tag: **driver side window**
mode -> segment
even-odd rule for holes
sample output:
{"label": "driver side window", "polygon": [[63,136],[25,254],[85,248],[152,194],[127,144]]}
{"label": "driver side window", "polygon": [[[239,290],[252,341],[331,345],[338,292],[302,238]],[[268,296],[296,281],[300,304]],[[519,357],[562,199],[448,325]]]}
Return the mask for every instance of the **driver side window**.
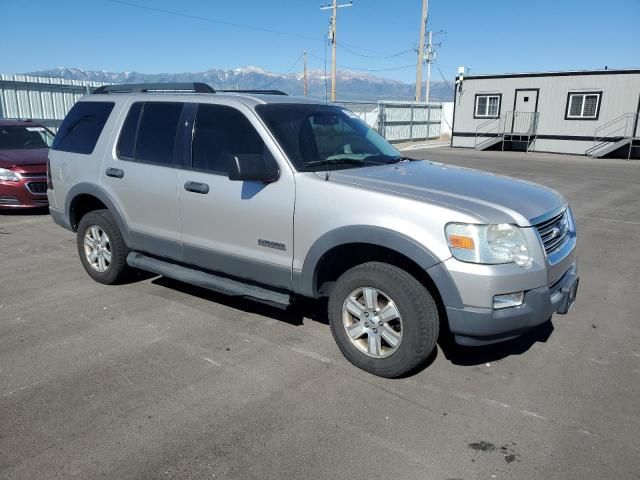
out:
{"label": "driver side window", "polygon": [[207,104],[199,104],[195,121],[192,146],[192,169],[228,176],[231,162],[234,156],[241,155],[267,155],[268,151],[262,139],[251,123],[240,111],[228,106]]}

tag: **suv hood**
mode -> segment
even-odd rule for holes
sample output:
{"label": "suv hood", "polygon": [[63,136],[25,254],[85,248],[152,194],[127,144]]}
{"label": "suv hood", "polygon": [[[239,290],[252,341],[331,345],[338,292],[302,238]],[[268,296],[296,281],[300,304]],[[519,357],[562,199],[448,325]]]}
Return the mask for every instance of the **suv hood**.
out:
{"label": "suv hood", "polygon": [[24,149],[0,150],[0,168],[10,168],[18,166],[35,165],[39,165],[46,164],[49,149],[45,148],[39,148],[37,149]]}
{"label": "suv hood", "polygon": [[428,161],[413,161],[387,165],[333,171],[330,178],[335,181],[440,204],[455,209],[473,213],[486,223],[515,223],[520,226],[531,226],[531,220],[566,205],[566,200],[557,192],[549,188],[530,182],[462,167],[441,164]]}

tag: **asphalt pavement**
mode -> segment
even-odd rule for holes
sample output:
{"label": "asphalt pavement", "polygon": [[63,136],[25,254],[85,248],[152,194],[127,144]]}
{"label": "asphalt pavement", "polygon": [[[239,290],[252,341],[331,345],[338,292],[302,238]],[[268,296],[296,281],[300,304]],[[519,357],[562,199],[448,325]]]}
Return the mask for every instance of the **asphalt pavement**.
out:
{"label": "asphalt pavement", "polygon": [[449,479],[640,479],[640,163],[569,156],[432,148],[411,150],[411,156],[477,168],[541,183],[563,192],[572,204],[578,225],[581,284],[573,310],[516,342],[480,349],[440,348],[423,371],[399,380],[376,378],[351,366],[339,353],[330,333],[322,303],[306,302],[285,311],[246,300],[234,299],[162,278],[148,277],[127,285],[108,287],[92,282],[79,263],[73,234],[55,225],[46,213],[0,214],[0,479],[96,478],[123,479]]}

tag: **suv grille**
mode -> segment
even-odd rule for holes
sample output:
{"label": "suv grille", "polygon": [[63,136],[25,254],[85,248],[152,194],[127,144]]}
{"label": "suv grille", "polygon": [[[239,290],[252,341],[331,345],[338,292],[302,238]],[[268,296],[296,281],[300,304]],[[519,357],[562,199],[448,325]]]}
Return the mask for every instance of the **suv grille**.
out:
{"label": "suv grille", "polygon": [[568,236],[569,232],[569,221],[567,217],[567,210],[565,209],[559,214],[543,222],[536,224],[535,226],[541,238],[547,255],[548,255],[559,249],[564,243]]}
{"label": "suv grille", "polygon": [[30,192],[37,194],[43,194],[47,193],[47,183],[45,182],[30,182],[26,185]]}

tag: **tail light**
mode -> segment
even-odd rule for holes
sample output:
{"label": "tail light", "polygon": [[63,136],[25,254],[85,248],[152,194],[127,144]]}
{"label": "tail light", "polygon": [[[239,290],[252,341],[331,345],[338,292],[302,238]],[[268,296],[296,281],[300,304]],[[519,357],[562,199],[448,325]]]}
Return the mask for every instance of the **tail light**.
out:
{"label": "tail light", "polygon": [[53,184],[52,180],[51,169],[50,161],[51,160],[47,159],[47,170],[46,168],[47,174],[47,188],[51,190],[53,190]]}

